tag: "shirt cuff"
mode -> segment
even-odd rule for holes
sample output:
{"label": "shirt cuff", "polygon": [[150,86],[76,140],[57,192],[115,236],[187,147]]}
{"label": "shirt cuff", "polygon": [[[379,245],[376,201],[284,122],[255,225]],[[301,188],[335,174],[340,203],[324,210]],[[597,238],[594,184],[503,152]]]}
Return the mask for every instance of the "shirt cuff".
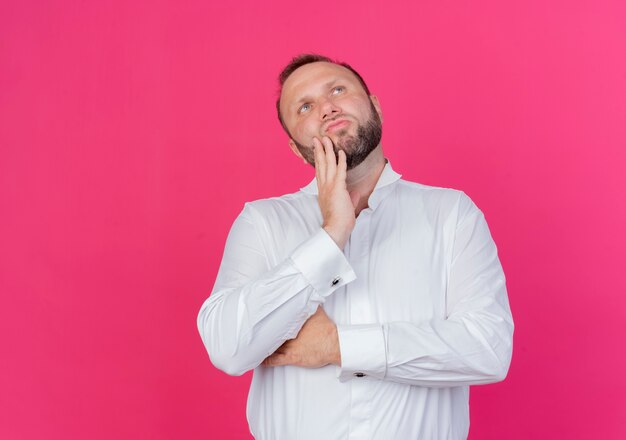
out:
{"label": "shirt cuff", "polygon": [[310,283],[318,294],[323,297],[330,295],[335,290],[356,279],[356,275],[342,251],[324,229],[320,229],[319,231],[301,245],[292,253],[291,258],[295,266],[304,276]]}
{"label": "shirt cuff", "polygon": [[341,357],[341,366],[337,372],[338,379],[342,382],[352,379],[367,376],[379,379],[384,379],[386,372],[386,356],[385,341],[383,331],[383,326],[380,324],[365,324],[361,325],[337,325],[338,334]]}

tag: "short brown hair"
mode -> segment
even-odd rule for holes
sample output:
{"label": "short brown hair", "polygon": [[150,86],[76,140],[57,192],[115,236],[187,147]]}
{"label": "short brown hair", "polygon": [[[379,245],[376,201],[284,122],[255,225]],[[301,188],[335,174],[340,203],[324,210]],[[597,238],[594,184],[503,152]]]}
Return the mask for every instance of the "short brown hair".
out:
{"label": "short brown hair", "polygon": [[294,57],[290,62],[280,73],[278,77],[279,86],[278,95],[276,106],[278,117],[282,127],[291,138],[291,135],[285,124],[280,111],[280,99],[284,83],[291,74],[298,68],[310,63],[319,62],[326,62],[336,64],[344,67],[351,71],[357,78],[368,96],[370,95],[369,89],[365,82],[359,73],[347,63],[338,61],[322,55],[316,54],[301,54]]}

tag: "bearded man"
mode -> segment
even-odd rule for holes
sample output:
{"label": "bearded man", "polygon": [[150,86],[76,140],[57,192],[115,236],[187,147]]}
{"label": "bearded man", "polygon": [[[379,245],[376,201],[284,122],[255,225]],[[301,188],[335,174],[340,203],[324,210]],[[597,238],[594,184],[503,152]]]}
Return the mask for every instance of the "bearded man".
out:
{"label": "bearded man", "polygon": [[264,440],[321,439],[466,439],[469,431],[469,386],[502,381],[507,375],[512,353],[513,324],[505,284],[505,277],[483,214],[464,192],[404,181],[384,156],[381,143],[383,115],[379,101],[353,67],[319,55],[304,54],[294,58],[281,72],[277,112],[294,154],[315,167],[315,180],[296,193],[247,203],[231,228],[213,291],[200,309],[197,324],[213,365],[229,374],[237,376],[254,369],[246,413],[253,437]]}

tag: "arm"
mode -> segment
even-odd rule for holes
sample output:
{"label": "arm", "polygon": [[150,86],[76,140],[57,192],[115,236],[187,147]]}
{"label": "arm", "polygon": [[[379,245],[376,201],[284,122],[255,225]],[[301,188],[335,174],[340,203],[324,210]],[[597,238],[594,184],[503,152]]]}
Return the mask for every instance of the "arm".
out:
{"label": "arm", "polygon": [[496,382],[504,379],[507,373],[512,353],[513,322],[508,301],[503,271],[497,255],[497,251],[482,213],[466,195],[462,194],[460,203],[446,299],[447,312],[445,319],[435,319],[423,324],[405,322],[352,326],[338,326],[338,331],[341,359],[340,380],[352,379],[354,373],[359,372],[381,379],[414,385],[433,387],[460,386]]}
{"label": "arm", "polygon": [[[304,323],[333,291],[354,279],[355,275],[342,252],[323,229],[305,241],[285,260],[269,270],[263,249],[255,228],[255,210],[248,203],[234,223],[228,236],[222,261],[212,293],[202,306],[197,319],[198,329],[213,365],[231,375],[240,375],[257,366],[287,340],[295,337]],[[337,277],[339,282],[332,284]]]}
{"label": "arm", "polygon": [[[346,174],[347,168],[345,152],[341,151],[337,162],[331,139],[325,137],[322,141],[314,139],[316,177],[319,191],[318,201],[324,220],[324,227],[297,248],[285,261],[273,268],[268,268],[262,245],[254,228],[253,209],[248,205],[237,219],[229,234],[223,258],[213,292],[203,305],[198,316],[198,328],[213,364],[229,374],[239,375],[257,366],[280,347],[284,342],[295,338],[306,321],[315,314],[316,318],[313,322],[324,322],[325,313],[315,313],[321,303],[338,288],[354,280],[356,276],[341,250],[355,224],[354,204],[357,198],[346,190]],[[338,360],[331,352],[337,344],[324,344],[328,349],[305,350],[299,360],[314,366],[321,366]],[[336,342],[336,328],[323,325],[308,325],[306,334],[316,334],[318,328],[323,327],[322,334],[331,336]]]}

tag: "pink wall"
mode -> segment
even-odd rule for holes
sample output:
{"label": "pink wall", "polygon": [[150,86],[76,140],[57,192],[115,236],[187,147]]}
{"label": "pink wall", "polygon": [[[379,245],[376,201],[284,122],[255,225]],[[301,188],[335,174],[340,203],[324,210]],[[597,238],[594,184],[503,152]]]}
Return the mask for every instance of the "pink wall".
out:
{"label": "pink wall", "polygon": [[472,389],[472,439],[626,439],[625,276],[626,183],[624,179],[626,138],[626,5],[625,1],[459,1],[302,3],[290,1],[233,3],[164,1],[104,2],[2,1],[0,11],[0,439],[167,439],[248,438],[244,404],[250,377],[230,378],[211,366],[196,330],[196,313],[213,285],[228,228],[247,200],[295,191],[312,177],[312,171],[293,156],[274,114],[275,76],[291,56],[301,51],[318,51],[348,61],[361,71],[381,102],[385,116],[383,144],[396,170],[409,180],[464,189],[484,211],[500,251],[516,325],[513,362],[506,382]]}

